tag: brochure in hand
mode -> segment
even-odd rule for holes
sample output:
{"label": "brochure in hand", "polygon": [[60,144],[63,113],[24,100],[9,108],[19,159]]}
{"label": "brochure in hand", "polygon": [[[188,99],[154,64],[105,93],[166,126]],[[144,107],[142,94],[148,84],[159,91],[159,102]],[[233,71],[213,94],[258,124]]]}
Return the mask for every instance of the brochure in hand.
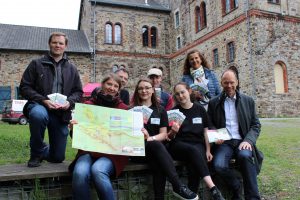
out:
{"label": "brochure in hand", "polygon": [[183,113],[178,110],[180,109],[175,109],[177,110],[173,110],[167,111],[168,118],[169,124],[169,126],[172,126],[174,122],[177,122],[179,125],[180,127],[186,117]]}
{"label": "brochure in hand", "polygon": [[222,128],[220,129],[212,130],[208,130],[208,137],[209,143],[212,143],[217,141],[218,140],[230,140],[232,138],[230,133],[229,132],[226,128]]}
{"label": "brochure in hand", "polygon": [[137,112],[142,112],[143,114],[143,118],[144,124],[147,124],[148,121],[153,111],[153,110],[146,106],[136,106],[131,109],[129,110]]}
{"label": "brochure in hand", "polygon": [[53,102],[61,105],[65,104],[67,100],[67,96],[63,95],[59,93],[54,93],[46,96]]}

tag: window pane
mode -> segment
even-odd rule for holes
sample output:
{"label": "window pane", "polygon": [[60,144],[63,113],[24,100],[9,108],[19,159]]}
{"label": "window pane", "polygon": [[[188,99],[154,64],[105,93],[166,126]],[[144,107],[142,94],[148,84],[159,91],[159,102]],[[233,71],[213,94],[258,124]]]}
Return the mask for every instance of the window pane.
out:
{"label": "window pane", "polygon": [[196,9],[196,30],[197,32],[201,30],[201,22],[200,13],[200,9],[198,6]]}
{"label": "window pane", "polygon": [[225,9],[226,13],[230,12],[230,0],[226,0]]}
{"label": "window pane", "polygon": [[233,62],[235,57],[235,53],[234,44],[235,43],[231,42],[229,43],[228,44],[229,58],[229,62]]}
{"label": "window pane", "polygon": [[218,53],[218,49],[214,49],[213,52],[214,61],[214,65],[217,66],[219,65]]}
{"label": "window pane", "polygon": [[234,8],[236,8],[238,7],[238,0],[234,0],[234,5],[235,3]]}
{"label": "window pane", "polygon": [[175,14],[175,27],[177,28],[179,25],[179,14],[178,10]]}
{"label": "window pane", "polygon": [[154,48],[156,47],[157,33],[157,29],[154,27],[152,27],[151,30],[151,47]]}
{"label": "window pane", "polygon": [[181,39],[182,38],[178,37],[177,38],[176,44],[177,42],[176,46],[177,44],[177,49],[180,49],[181,47]]}
{"label": "window pane", "polygon": [[105,39],[105,43],[107,43],[111,44],[112,42],[112,25],[110,24],[106,24],[106,30]]}
{"label": "window pane", "polygon": [[143,27],[142,30],[142,36],[143,42],[143,46],[148,46],[148,28],[147,27]]}
{"label": "window pane", "polygon": [[121,44],[122,40],[121,42],[122,39],[121,34],[121,26],[119,25],[115,25],[115,44]]}
{"label": "window pane", "polygon": [[275,64],[274,70],[275,92],[278,93],[284,93],[284,75],[282,66],[279,64]]}

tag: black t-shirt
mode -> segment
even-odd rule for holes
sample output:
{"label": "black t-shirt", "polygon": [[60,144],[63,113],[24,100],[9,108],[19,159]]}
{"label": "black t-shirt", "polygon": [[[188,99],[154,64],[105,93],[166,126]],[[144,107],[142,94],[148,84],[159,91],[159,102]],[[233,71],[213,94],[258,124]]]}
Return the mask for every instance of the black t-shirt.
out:
{"label": "black t-shirt", "polygon": [[125,89],[121,89],[120,92],[120,97],[124,104],[125,103],[127,105],[129,105],[129,92]]}
{"label": "black t-shirt", "polygon": [[175,140],[179,140],[189,142],[199,142],[204,143],[204,128],[208,128],[208,119],[206,111],[204,107],[196,103],[194,103],[192,107],[189,109],[185,109],[178,105],[173,108],[173,110],[175,109],[179,109],[186,117],[181,126],[175,138]]}
{"label": "black t-shirt", "polygon": [[168,120],[167,113],[163,107],[161,106],[160,105],[159,110],[156,106],[152,105],[149,108],[153,110],[153,111],[147,123],[148,124],[144,124],[144,128],[148,131],[149,135],[152,136],[159,134],[159,129],[163,127],[168,127]]}

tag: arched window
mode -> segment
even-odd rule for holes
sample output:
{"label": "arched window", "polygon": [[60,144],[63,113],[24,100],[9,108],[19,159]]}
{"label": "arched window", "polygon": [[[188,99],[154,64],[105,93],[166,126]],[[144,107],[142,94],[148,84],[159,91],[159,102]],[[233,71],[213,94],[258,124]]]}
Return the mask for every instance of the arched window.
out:
{"label": "arched window", "polygon": [[206,6],[205,2],[202,2],[200,5],[200,21],[202,29],[207,26],[206,13]]}
{"label": "arched window", "polygon": [[157,28],[155,27],[151,27],[151,47],[154,48],[155,48],[157,44],[156,45],[157,41]]}
{"label": "arched window", "polygon": [[114,27],[115,31],[114,32],[114,43],[117,44],[121,44],[122,42],[122,28],[120,24],[118,22]]}
{"label": "arched window", "polygon": [[143,46],[148,46],[149,44],[149,34],[148,31],[149,33],[148,28],[147,26],[143,26],[142,29],[142,36]]}
{"label": "arched window", "polygon": [[285,64],[282,62],[276,62],[276,63],[274,67],[274,73],[275,89],[275,93],[279,93],[277,94],[283,93],[287,93],[288,91],[288,85],[287,72]]}
{"label": "arched window", "polygon": [[196,32],[199,32],[201,29],[201,21],[200,12],[200,8],[197,6],[195,9],[195,20],[196,30],[195,28]]}
{"label": "arched window", "polygon": [[238,7],[238,0],[222,0],[222,11],[223,15],[224,15],[230,12]]}
{"label": "arched window", "polygon": [[235,56],[235,47],[234,42],[230,42],[228,43],[227,44],[227,50],[228,54],[227,52],[228,56],[228,62],[234,62]]}
{"label": "arched window", "polygon": [[150,29],[149,27],[145,25],[145,26],[142,27],[142,42],[144,47],[149,47],[156,48],[157,46],[157,42],[158,40],[157,35],[158,31],[156,27],[152,26]]}
{"label": "arched window", "polygon": [[110,44],[114,43],[113,42],[112,39],[113,38],[112,35],[112,29],[113,31],[112,26],[112,24],[108,22],[107,24],[106,22],[105,29],[105,43]]}

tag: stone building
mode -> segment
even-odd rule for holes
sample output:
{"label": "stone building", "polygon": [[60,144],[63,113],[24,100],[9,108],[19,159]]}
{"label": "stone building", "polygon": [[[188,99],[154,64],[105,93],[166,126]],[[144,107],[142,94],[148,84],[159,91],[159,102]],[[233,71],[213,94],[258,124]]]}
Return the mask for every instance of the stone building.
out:
{"label": "stone building", "polygon": [[[180,80],[182,68],[186,53],[192,49],[199,49],[208,60],[212,69],[219,75],[225,68],[233,66],[239,70],[241,91],[253,97],[256,101],[259,114],[264,117],[277,116],[300,116],[300,110],[300,20],[300,0],[222,0],[218,1],[198,0],[130,0],[126,1],[116,0],[83,0],[80,17],[80,29],[86,33],[94,50],[94,72],[95,80],[99,80],[105,71],[110,71],[114,65],[123,65],[129,69],[131,77],[129,87],[132,88],[139,76],[145,75],[147,70],[153,66],[163,67],[165,76],[164,85],[166,89]],[[154,36],[156,43],[152,46]]]}
{"label": "stone building", "polygon": [[[219,76],[224,69],[233,66],[237,68],[239,72],[241,91],[253,97],[256,101],[258,113],[261,117],[282,116],[300,116],[300,0],[222,0],[216,1],[198,0],[82,0],[78,30],[84,33],[91,49],[91,53],[76,53],[70,55],[79,68],[83,82],[99,82],[105,73],[110,72],[113,67],[124,66],[130,71],[130,78],[128,87],[131,91],[140,76],[146,75],[147,70],[155,66],[164,68],[164,88],[169,91],[171,86],[180,80],[182,68],[186,53],[192,49],[199,49],[204,55],[212,68]],[[3,50],[0,43],[0,83],[6,85],[18,84],[22,72],[32,57],[35,57],[37,52],[26,50]]]}

